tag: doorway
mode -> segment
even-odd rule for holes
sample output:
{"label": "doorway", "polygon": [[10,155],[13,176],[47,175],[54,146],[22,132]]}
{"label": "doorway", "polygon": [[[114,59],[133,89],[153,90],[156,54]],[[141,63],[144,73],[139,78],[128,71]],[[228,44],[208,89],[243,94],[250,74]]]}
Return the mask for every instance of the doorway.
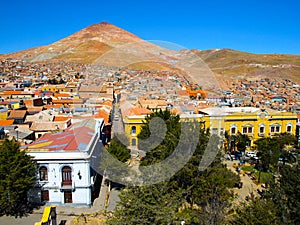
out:
{"label": "doorway", "polygon": [[72,203],[72,191],[64,191],[64,203]]}

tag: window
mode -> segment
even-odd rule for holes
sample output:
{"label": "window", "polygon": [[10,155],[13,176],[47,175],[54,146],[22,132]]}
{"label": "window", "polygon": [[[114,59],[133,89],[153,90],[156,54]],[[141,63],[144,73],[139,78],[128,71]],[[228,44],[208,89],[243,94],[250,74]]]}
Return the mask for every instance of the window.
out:
{"label": "window", "polygon": [[249,127],[251,126],[247,127],[243,127],[243,131],[242,129],[243,133],[244,134],[252,134],[253,132],[253,127]]}
{"label": "window", "polygon": [[136,126],[132,126],[131,130],[131,134],[136,134]]}
{"label": "window", "polygon": [[292,132],[292,125],[288,124],[286,128],[286,132],[290,132],[288,133]]}
{"label": "window", "polygon": [[72,171],[70,167],[68,166],[66,166],[62,168],[62,184],[65,185],[71,185],[72,183]]}
{"label": "window", "polygon": [[265,133],[265,127],[264,126],[260,126],[259,129],[259,133],[261,134]]}
{"label": "window", "polygon": [[232,136],[234,134],[236,134],[236,127],[231,127],[231,132]]}
{"label": "window", "polygon": [[280,125],[271,125],[270,130],[271,133],[279,133],[280,131]]}
{"label": "window", "polygon": [[253,128],[252,127],[248,127],[248,133],[253,133]]}
{"label": "window", "polygon": [[48,179],[48,172],[46,167],[45,166],[41,166],[39,169],[39,177],[40,181],[47,181]]}

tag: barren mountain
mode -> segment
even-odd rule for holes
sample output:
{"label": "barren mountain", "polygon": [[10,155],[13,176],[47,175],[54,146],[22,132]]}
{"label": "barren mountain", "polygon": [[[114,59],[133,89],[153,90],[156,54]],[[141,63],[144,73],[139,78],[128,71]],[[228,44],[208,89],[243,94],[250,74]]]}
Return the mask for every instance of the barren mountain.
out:
{"label": "barren mountain", "polygon": [[300,55],[274,54],[255,54],[228,49],[217,49],[213,50],[206,50],[202,51],[196,50],[190,50],[201,58],[211,69],[215,73],[220,75],[224,78],[250,78],[265,77],[284,78],[293,80],[299,83],[300,81]]}
{"label": "barren mountain", "polygon": [[83,29],[70,36],[49,45],[30,49],[6,55],[0,55],[0,57],[22,59],[31,62],[41,62],[45,61],[52,62],[59,61],[85,63],[88,64],[99,64],[111,66],[132,67],[136,69],[157,70],[173,70],[180,71],[190,76],[191,80],[207,88],[217,88],[212,86],[217,79],[221,86],[226,86],[224,81],[238,78],[269,77],[283,77],[299,82],[300,80],[300,55],[268,54],[254,54],[227,49],[203,50],[184,50],[177,52],[167,49],[143,40],[135,35],[106,22],[102,22]]}
{"label": "barren mountain", "polygon": [[140,38],[124,30],[106,22],[103,22],[99,24],[92,25],[77,32],[70,36],[56,42],[50,45],[30,49],[14,53],[7,55],[7,57],[23,59],[32,62],[36,61],[53,60],[60,60],[76,62],[87,63],[91,63],[99,57],[104,53],[110,50],[114,47],[129,43],[142,41]]}

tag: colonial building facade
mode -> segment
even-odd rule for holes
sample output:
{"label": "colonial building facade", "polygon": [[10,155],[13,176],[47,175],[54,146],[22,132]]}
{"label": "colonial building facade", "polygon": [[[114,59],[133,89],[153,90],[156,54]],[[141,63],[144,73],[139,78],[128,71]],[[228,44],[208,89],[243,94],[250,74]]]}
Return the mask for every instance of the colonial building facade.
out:
{"label": "colonial building facade", "polygon": [[[289,133],[296,136],[297,114],[292,112],[284,112],[272,110],[267,110],[251,107],[235,107],[229,108],[212,107],[199,110],[197,114],[180,114],[180,120],[182,121],[186,119],[194,119],[203,124],[204,127],[210,129],[211,134],[215,134],[224,135],[226,131],[230,135],[235,135],[239,132],[248,135],[250,139],[249,147],[253,147],[256,140],[263,137],[272,137],[281,133]],[[143,125],[143,121],[145,120],[146,116],[152,113],[150,110],[146,111],[143,108],[143,113],[122,114],[123,118],[125,133],[129,139],[132,146],[137,146],[138,140],[137,136],[140,132]],[[131,110],[131,112],[140,112],[137,110]]]}
{"label": "colonial building facade", "polygon": [[94,189],[94,183],[100,176],[96,171],[99,166],[100,154],[103,148],[102,139],[104,123],[103,119],[87,119],[73,125],[62,133],[46,134],[36,141],[26,147],[29,155],[33,156],[38,165],[38,172],[37,176],[38,180],[36,187],[32,192],[35,201],[59,205],[71,204],[72,205],[84,205],[89,206],[92,204]]}

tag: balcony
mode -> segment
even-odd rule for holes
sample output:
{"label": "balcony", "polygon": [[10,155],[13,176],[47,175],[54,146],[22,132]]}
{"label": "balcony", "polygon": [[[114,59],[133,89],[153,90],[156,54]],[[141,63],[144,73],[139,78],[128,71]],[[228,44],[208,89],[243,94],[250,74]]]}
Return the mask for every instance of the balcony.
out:
{"label": "balcony", "polygon": [[66,185],[72,185],[72,180],[63,180],[62,182],[62,186],[66,186],[64,185],[68,186]]}
{"label": "balcony", "polygon": [[75,182],[72,182],[72,180],[66,180],[61,182],[60,191],[66,190],[70,190],[74,191],[75,189]]}

